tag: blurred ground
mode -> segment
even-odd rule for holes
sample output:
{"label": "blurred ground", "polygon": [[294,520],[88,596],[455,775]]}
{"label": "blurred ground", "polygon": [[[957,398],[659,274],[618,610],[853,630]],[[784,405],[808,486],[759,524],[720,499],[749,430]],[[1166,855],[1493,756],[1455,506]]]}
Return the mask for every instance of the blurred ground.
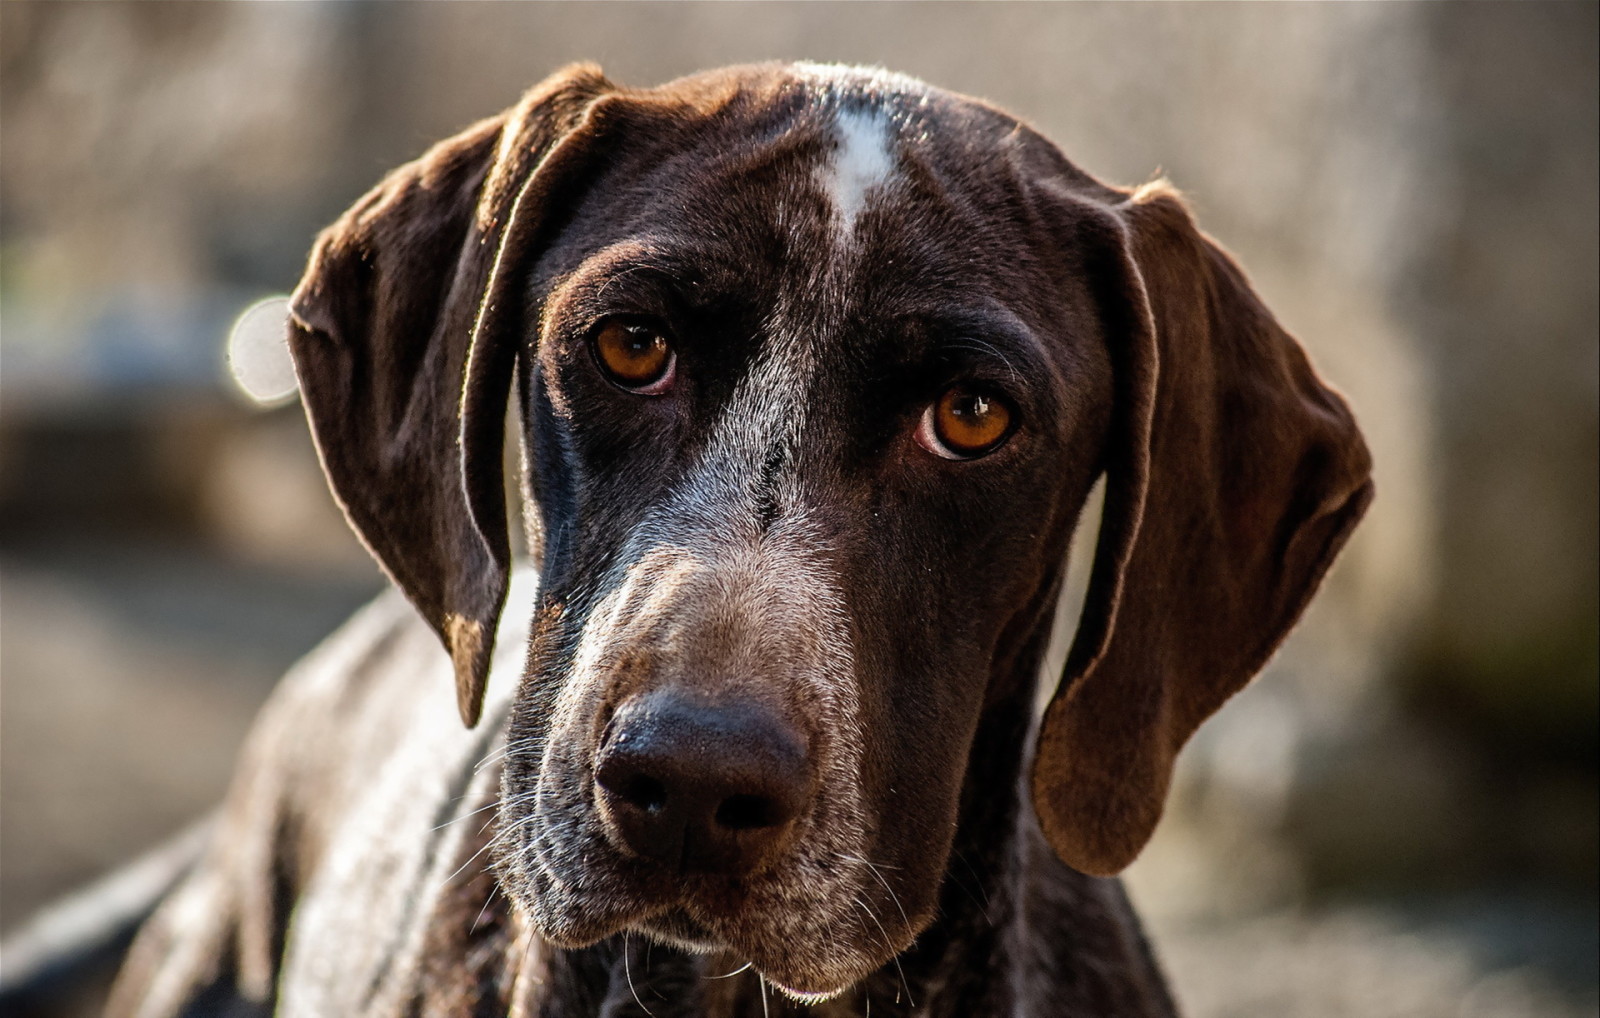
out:
{"label": "blurred ground", "polygon": [[245,730],[284,668],[379,588],[374,569],[338,581],[239,568],[184,548],[135,547],[89,541],[41,557],[0,551],[5,639],[0,646],[0,668],[8,675],[4,717],[5,767],[0,773],[0,841],[4,846],[5,883],[0,886],[0,915],[8,925],[55,894],[130,857],[130,849],[154,844],[215,805],[227,780]]}
{"label": "blurred ground", "polygon": [[241,5],[0,3],[0,927],[9,928],[39,903],[161,838],[217,800],[243,730],[278,673],[382,584],[327,499],[296,407],[254,414],[227,395],[217,357],[229,318],[253,298],[291,288],[313,233],[383,173],[571,59],[597,59],[618,81],[646,85],[718,63],[779,57],[878,63],[993,100],[1034,122],[1084,168],[1123,184],[1164,172],[1194,200],[1202,224],[1238,254],[1266,300],[1353,401],[1378,461],[1379,500],[1300,630],[1262,678],[1205,727],[1186,752],[1168,818],[1129,880],[1190,1013],[1199,1016],[1549,1016],[1597,1013],[1597,531],[1600,345],[1597,11],[1595,4],[1359,5]]}

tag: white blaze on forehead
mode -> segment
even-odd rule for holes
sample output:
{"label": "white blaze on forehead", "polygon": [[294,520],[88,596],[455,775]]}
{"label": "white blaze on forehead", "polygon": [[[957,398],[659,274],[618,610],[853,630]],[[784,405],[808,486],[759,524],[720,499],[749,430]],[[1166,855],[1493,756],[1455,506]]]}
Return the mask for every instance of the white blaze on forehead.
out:
{"label": "white blaze on forehead", "polygon": [[870,192],[888,181],[896,168],[892,150],[892,125],[880,112],[872,110],[844,110],[836,114],[834,134],[837,144],[830,163],[819,169],[820,180],[834,207],[842,235],[847,239],[852,233],[856,219],[865,206]]}

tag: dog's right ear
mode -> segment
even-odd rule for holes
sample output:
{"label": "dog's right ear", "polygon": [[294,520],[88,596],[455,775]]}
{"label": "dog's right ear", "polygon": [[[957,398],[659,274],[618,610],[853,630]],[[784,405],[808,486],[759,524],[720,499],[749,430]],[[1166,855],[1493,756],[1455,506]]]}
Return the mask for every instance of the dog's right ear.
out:
{"label": "dog's right ear", "polygon": [[470,727],[479,717],[496,624],[507,589],[510,560],[501,469],[506,408],[517,346],[526,341],[520,268],[547,242],[578,195],[599,148],[596,108],[613,89],[596,67],[577,65],[559,72],[532,89],[517,106],[437,145],[419,159],[396,170],[319,236],[290,307],[289,343],[314,438],[333,492],[360,538],[443,640],[454,664],[460,713]]}

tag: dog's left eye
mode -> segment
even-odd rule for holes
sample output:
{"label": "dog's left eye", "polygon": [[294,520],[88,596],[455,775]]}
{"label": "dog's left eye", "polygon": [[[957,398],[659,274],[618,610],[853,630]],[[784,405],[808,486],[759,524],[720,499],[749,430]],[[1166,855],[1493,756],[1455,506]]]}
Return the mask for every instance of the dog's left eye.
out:
{"label": "dog's left eye", "polygon": [[591,344],[598,363],[613,382],[636,393],[655,394],[665,391],[671,384],[675,370],[675,354],[662,329],[646,319],[617,316],[603,320],[592,334]]}
{"label": "dog's left eye", "polygon": [[926,408],[916,431],[916,439],[925,449],[945,459],[960,460],[978,458],[999,448],[1012,435],[1016,415],[1010,403],[1003,397],[986,389],[959,384],[947,389]]}

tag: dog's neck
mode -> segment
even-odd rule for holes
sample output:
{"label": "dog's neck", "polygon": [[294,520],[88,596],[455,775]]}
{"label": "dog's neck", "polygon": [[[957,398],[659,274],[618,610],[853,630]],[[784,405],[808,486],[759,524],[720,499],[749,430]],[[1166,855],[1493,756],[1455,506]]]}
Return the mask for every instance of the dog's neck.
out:
{"label": "dog's neck", "polygon": [[542,988],[536,1014],[724,1018],[781,1015],[833,1018],[865,1016],[1086,1015],[1169,1016],[1173,1008],[1118,881],[1085,877],[1059,862],[1045,843],[1026,801],[1025,763],[1032,725],[1035,681],[1048,641],[1047,626],[1017,653],[976,733],[963,786],[958,826],[941,891],[937,917],[909,949],[832,1001],[810,1007],[789,1002],[749,970],[730,975],[741,963],[732,957],[687,955],[636,936],[617,936],[585,950],[545,952],[536,978]]}

